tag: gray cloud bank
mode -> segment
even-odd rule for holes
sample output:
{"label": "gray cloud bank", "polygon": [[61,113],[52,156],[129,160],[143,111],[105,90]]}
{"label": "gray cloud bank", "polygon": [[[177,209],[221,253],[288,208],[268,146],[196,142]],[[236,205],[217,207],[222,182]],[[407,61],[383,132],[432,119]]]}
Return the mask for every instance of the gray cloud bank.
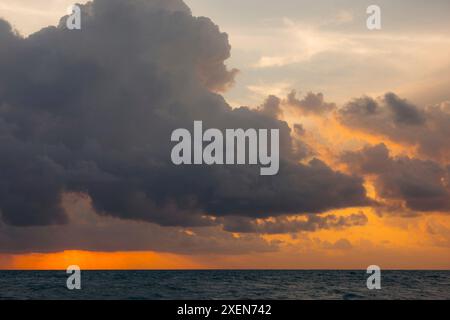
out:
{"label": "gray cloud bank", "polygon": [[251,233],[274,234],[296,233],[304,231],[309,232],[313,232],[322,229],[339,229],[356,226],[362,226],[368,223],[368,219],[364,213],[360,212],[345,216],[337,216],[332,214],[324,216],[310,215],[305,219],[301,220],[297,219],[290,219],[286,217],[278,217],[272,220],[266,220],[260,222],[246,218],[240,217],[228,217],[224,219],[224,230],[241,233]]}
{"label": "gray cloud bank", "polygon": [[[366,177],[370,176],[374,178],[377,195],[390,203],[371,203],[378,212],[388,212],[392,214],[415,215],[425,212],[450,212],[450,101],[445,101],[439,104],[425,107],[419,107],[391,92],[377,98],[366,96],[353,99],[342,107],[332,103],[325,102],[323,94],[309,93],[301,100],[296,97],[296,92],[292,91],[285,99],[281,100],[276,97],[271,97],[270,101],[282,104],[277,113],[281,115],[286,107],[295,110],[302,116],[314,115],[324,117],[335,117],[341,124],[354,130],[376,135],[397,143],[415,148],[418,152],[416,157],[401,156],[395,157],[390,155],[390,151],[385,144],[369,145],[361,150],[353,152],[344,152],[340,159],[343,163],[347,164],[352,173]],[[258,225],[254,221],[239,226],[245,230],[279,226],[283,225],[282,221],[266,225]]]}
{"label": "gray cloud bank", "polygon": [[374,99],[370,97],[364,97],[356,99],[350,102],[339,111],[339,119],[343,124],[356,129],[370,133],[383,135],[390,139],[399,143],[416,146],[421,155],[440,161],[450,161],[450,102],[444,102],[439,105],[423,108],[419,108],[406,100],[400,98],[393,93],[388,93],[383,97],[378,99]]}
{"label": "gray cloud bank", "polygon": [[385,199],[403,201],[408,209],[427,212],[432,211],[450,212],[450,166],[446,166],[430,160],[423,160],[406,157],[391,157],[388,148],[383,144],[373,146],[369,146],[358,152],[348,152],[341,157],[349,166],[353,171],[362,174],[375,175],[375,186],[378,194]]}

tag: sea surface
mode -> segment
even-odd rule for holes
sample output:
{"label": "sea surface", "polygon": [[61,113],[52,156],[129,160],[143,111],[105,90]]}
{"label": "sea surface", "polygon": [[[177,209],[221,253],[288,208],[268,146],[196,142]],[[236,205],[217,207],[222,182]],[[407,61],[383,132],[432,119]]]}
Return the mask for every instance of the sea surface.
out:
{"label": "sea surface", "polygon": [[450,299],[450,271],[381,271],[381,290],[367,290],[366,281],[369,275],[364,271],[281,271],[277,270],[257,271],[224,271],[81,271],[81,290],[69,291],[66,286],[68,276],[65,271],[0,271],[0,299],[61,299],[65,300],[78,299],[136,299],[140,300],[155,299],[199,299],[203,300],[216,299],[267,299],[271,300],[282,299],[341,299]]}

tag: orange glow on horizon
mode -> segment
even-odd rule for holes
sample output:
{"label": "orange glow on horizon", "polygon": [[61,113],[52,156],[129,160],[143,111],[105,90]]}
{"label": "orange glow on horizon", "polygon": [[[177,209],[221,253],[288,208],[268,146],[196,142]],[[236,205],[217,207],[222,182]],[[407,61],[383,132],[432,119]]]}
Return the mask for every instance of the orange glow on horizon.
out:
{"label": "orange glow on horizon", "polygon": [[[271,252],[250,252],[243,254],[230,254],[214,253],[199,255],[187,255],[152,252],[105,252],[83,251],[66,251],[54,253],[36,253],[9,255],[0,254],[0,270],[64,270],[71,265],[78,265],[83,270],[182,270],[205,269],[363,269],[372,264],[380,265],[384,269],[429,269],[450,270],[450,259],[448,231],[450,230],[450,218],[444,214],[432,214],[424,216],[406,218],[391,216],[382,217],[375,214],[371,208],[355,208],[332,211],[328,213],[343,216],[358,212],[362,212],[368,216],[367,225],[340,229],[325,229],[312,232],[300,232],[295,234],[262,235],[265,240],[279,243],[278,250]],[[342,246],[343,241],[346,245]]]}
{"label": "orange glow on horizon", "polygon": [[0,264],[0,269],[7,270],[64,270],[71,265],[78,265],[83,270],[145,270],[150,269],[202,269],[204,266],[187,257],[181,255],[151,252],[104,252],[82,251],[64,251],[55,253],[36,253],[13,255],[9,255],[4,264]]}

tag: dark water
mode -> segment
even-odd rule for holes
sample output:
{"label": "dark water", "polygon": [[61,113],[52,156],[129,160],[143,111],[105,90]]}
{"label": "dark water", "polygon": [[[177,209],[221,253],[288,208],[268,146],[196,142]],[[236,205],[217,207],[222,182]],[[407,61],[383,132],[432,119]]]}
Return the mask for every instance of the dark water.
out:
{"label": "dark water", "polygon": [[63,271],[0,271],[0,299],[450,299],[450,271],[383,271],[381,279],[382,283],[382,290],[368,290],[366,286],[367,274],[363,271],[82,271],[81,275],[82,289],[77,291],[69,291],[66,286],[67,274]]}

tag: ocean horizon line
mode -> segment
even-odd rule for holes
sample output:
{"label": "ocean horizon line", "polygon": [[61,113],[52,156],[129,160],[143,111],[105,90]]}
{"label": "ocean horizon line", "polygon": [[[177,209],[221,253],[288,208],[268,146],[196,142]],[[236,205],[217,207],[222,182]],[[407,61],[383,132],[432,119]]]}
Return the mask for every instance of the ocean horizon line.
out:
{"label": "ocean horizon line", "polygon": [[[343,271],[347,272],[352,271],[366,271],[366,268],[356,269],[351,268],[347,269],[310,268],[309,269],[305,268],[294,269],[290,268],[224,268],[215,268],[193,269],[130,269],[96,269],[86,268],[81,271],[337,271]],[[410,272],[437,271],[450,272],[450,269],[425,269],[412,269],[390,268],[385,269],[381,269],[384,271],[395,271]],[[7,271],[66,271],[66,269],[0,269],[0,272]]]}

